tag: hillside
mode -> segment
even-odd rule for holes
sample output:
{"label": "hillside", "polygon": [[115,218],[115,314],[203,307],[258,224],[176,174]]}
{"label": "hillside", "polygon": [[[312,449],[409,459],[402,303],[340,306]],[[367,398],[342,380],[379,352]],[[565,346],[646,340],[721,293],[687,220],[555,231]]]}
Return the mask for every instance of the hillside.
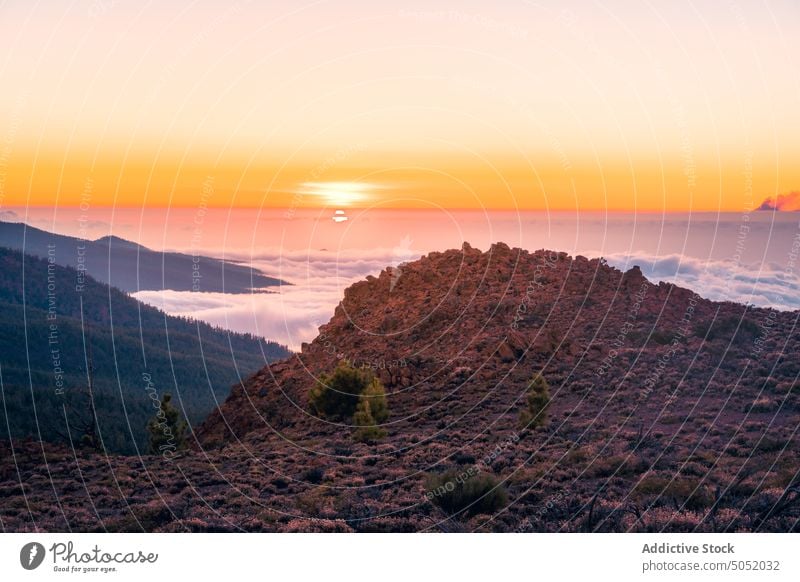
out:
{"label": "hillside", "polygon": [[89,410],[86,398],[88,354],[92,355],[97,410],[106,447],[111,452],[133,453],[145,443],[144,426],[154,410],[146,388],[149,380],[158,394],[172,393],[191,422],[202,420],[229,392],[231,386],[269,362],[286,356],[289,352],[282,346],[245,335],[231,333],[200,323],[167,315],[89,277],[79,277],[78,271],[0,248],[0,360],[5,414],[0,417],[0,438],[33,436],[55,442],[65,442],[64,404],[77,411]]}
{"label": "hillside", "polygon": [[[796,531],[800,512],[797,501],[800,407],[797,314],[704,300],[688,290],[647,281],[636,267],[624,274],[600,261],[547,251],[527,252],[498,243],[485,253],[465,245],[462,249],[432,254],[352,285],[319,336],[298,354],[272,364],[233,389],[226,402],[197,429],[195,450],[172,462],[158,458],[112,460],[120,493],[109,491],[101,457],[73,458],[64,450],[47,451],[53,484],[41,477],[34,486],[38,511],[25,512],[15,470],[7,466],[0,493],[8,500],[0,514],[5,528],[85,529],[187,531]],[[373,371],[386,388],[390,411],[385,437],[374,442],[356,442],[350,423],[317,418],[308,399],[319,375],[331,372],[342,360]],[[456,484],[491,483],[484,497],[499,503],[483,512],[480,498],[463,512],[446,509],[431,482],[445,489]],[[520,423],[530,381],[538,373],[549,383],[551,400],[541,427]],[[31,445],[17,448],[23,482],[33,477],[41,454]],[[90,483],[84,490],[70,489],[70,473],[77,465]],[[100,494],[105,500],[94,517],[85,508]],[[133,475],[144,468],[152,482],[145,486]],[[63,506],[53,509],[54,489]]]}
{"label": "hillside", "polygon": [[0,222],[0,247],[4,247],[42,258],[52,258],[56,264],[82,270],[97,280],[130,293],[145,290],[164,290],[238,293],[250,293],[254,290],[261,291],[266,287],[289,284],[247,266],[200,255],[195,256],[181,253],[155,251],[116,236],[106,236],[93,241],[52,233],[21,223]]}

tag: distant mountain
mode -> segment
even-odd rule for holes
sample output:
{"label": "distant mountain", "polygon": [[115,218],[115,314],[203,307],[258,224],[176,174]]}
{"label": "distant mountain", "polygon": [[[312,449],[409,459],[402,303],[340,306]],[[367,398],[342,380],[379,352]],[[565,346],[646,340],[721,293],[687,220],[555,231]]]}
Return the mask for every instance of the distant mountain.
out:
{"label": "distant mountain", "polygon": [[182,253],[154,251],[138,244],[112,235],[92,241],[48,232],[25,224],[0,221],[0,246],[21,251],[27,254],[44,258],[52,258],[58,265],[72,267],[84,271],[96,279],[129,293],[145,290],[164,290],[239,293],[248,293],[270,287],[288,283],[266,275],[260,271],[238,263],[202,256],[194,256]]}
{"label": "distant mountain", "polygon": [[3,406],[0,410],[0,438],[8,438],[8,426],[14,440],[28,436],[55,442],[65,442],[64,406],[80,415],[88,410],[87,387],[89,353],[94,367],[94,395],[103,438],[108,451],[132,453],[145,444],[145,425],[154,410],[150,394],[171,393],[192,424],[203,419],[229,393],[230,388],[268,362],[286,357],[290,352],[281,345],[248,335],[232,333],[184,318],[173,317],[141,303],[122,292],[85,275],[77,286],[80,275],[77,270],[7,249],[0,249],[0,366]]}
{"label": "distant mountain", "polygon": [[[42,474],[42,446],[15,442],[14,459],[0,464],[0,522],[6,530],[91,531],[383,531],[620,532],[798,531],[800,524],[800,443],[797,438],[800,414],[798,313],[708,301],[672,284],[649,282],[636,267],[622,273],[601,260],[542,250],[532,253],[497,243],[484,253],[465,244],[462,249],[437,252],[353,284],[317,338],[292,357],[271,364],[233,389],[227,400],[196,430],[196,448],[177,459],[74,455],[67,449],[46,449],[48,474]],[[350,419],[318,417],[311,395],[320,393],[318,381],[345,360],[358,369],[371,371],[385,385],[389,415],[377,440],[357,439],[352,424],[371,410],[368,400]],[[549,384],[549,404],[541,424],[530,426],[531,385],[541,386],[541,377]],[[0,444],[0,458],[10,459],[10,447]],[[156,482],[137,476],[143,465]],[[110,486],[109,473],[119,476],[119,486]],[[76,464],[84,481],[75,481]]]}
{"label": "distant mountain", "polygon": [[108,235],[94,240],[93,242],[104,246],[108,245],[112,245],[116,248],[124,248],[132,250],[144,251],[148,251],[150,250],[139,244],[114,235]]}

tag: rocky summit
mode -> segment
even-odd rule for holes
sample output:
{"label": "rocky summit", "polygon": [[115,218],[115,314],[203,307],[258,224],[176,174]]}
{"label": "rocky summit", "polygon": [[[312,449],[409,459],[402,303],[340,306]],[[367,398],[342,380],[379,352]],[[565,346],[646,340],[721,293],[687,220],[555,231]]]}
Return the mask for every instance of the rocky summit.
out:
{"label": "rocky summit", "polygon": [[[797,531],[800,517],[797,431],[800,421],[798,313],[706,300],[687,289],[646,280],[637,266],[624,273],[599,260],[544,250],[532,253],[497,243],[485,252],[469,247],[430,254],[352,285],[319,335],[290,358],[271,364],[232,390],[228,399],[194,430],[191,448],[177,456],[110,457],[29,443],[5,443],[0,470],[0,523],[5,530],[231,531]],[[384,386],[389,412],[379,439],[355,439],[353,421],[316,414],[309,395],[321,379],[343,365],[371,374]],[[548,384],[549,399],[537,422],[523,421],[536,377]]]}

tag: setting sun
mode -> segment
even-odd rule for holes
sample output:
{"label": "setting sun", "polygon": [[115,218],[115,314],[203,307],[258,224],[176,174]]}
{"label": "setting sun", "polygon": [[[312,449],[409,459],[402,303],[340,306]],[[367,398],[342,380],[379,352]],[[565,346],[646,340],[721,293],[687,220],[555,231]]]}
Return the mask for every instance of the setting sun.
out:
{"label": "setting sun", "polygon": [[364,203],[369,201],[369,196],[371,191],[375,190],[377,186],[363,183],[351,182],[306,182],[301,185],[297,192],[301,196],[317,197],[325,206],[347,207],[359,203]]}

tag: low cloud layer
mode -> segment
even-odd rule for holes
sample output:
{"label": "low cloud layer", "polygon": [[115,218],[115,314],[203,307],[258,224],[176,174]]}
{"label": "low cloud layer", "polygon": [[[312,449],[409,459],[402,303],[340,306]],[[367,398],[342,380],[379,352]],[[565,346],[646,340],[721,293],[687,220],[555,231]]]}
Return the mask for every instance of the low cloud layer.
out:
{"label": "low cloud layer", "polygon": [[264,249],[245,257],[226,257],[251,260],[254,267],[263,269],[270,274],[293,284],[271,289],[277,292],[237,295],[167,291],[143,291],[135,294],[136,298],[171,314],[189,316],[235,331],[253,333],[284,344],[295,350],[300,348],[301,343],[312,340],[318,334],[318,327],[329,320],[347,287],[371,274],[376,275],[387,266],[393,266],[422,256],[423,252],[411,249],[409,244],[403,243],[396,248],[341,252],[323,251],[286,251]]}
{"label": "low cloud layer", "polygon": [[751,303],[760,307],[772,307],[778,309],[800,309],[800,279],[789,259],[785,265],[770,263],[761,266],[754,264],[738,264],[733,261],[719,261],[705,260],[676,254],[659,256],[643,253],[605,255],[606,261],[624,271],[637,264],[647,278],[655,282],[666,281],[695,291],[702,297],[717,301],[731,301],[739,303]]}
{"label": "low cloud layer", "polygon": [[323,286],[284,287],[280,294],[227,295],[220,293],[198,293],[171,291],[146,291],[135,293],[136,298],[171,314],[190,316],[233,331],[252,333],[289,346],[292,350],[298,350],[302,342],[308,341],[317,335],[317,328],[331,317],[338,298],[335,287]]}
{"label": "low cloud layer", "polygon": [[[145,291],[135,294],[136,298],[172,314],[190,316],[235,331],[252,333],[283,343],[295,350],[318,335],[318,327],[329,320],[348,286],[370,274],[376,275],[388,265],[395,266],[407,260],[415,259],[425,253],[411,248],[410,243],[404,243],[395,248],[334,252],[321,250],[289,252],[265,249],[251,255],[254,265],[292,283],[268,294],[236,295],[166,291]],[[790,264],[766,264],[762,266],[736,263],[732,261],[712,261],[676,254],[658,256],[642,252],[604,255],[610,264],[624,271],[637,264],[652,282],[666,281],[694,290],[704,297],[714,300],[739,302],[785,309],[800,309],[800,280]]]}

